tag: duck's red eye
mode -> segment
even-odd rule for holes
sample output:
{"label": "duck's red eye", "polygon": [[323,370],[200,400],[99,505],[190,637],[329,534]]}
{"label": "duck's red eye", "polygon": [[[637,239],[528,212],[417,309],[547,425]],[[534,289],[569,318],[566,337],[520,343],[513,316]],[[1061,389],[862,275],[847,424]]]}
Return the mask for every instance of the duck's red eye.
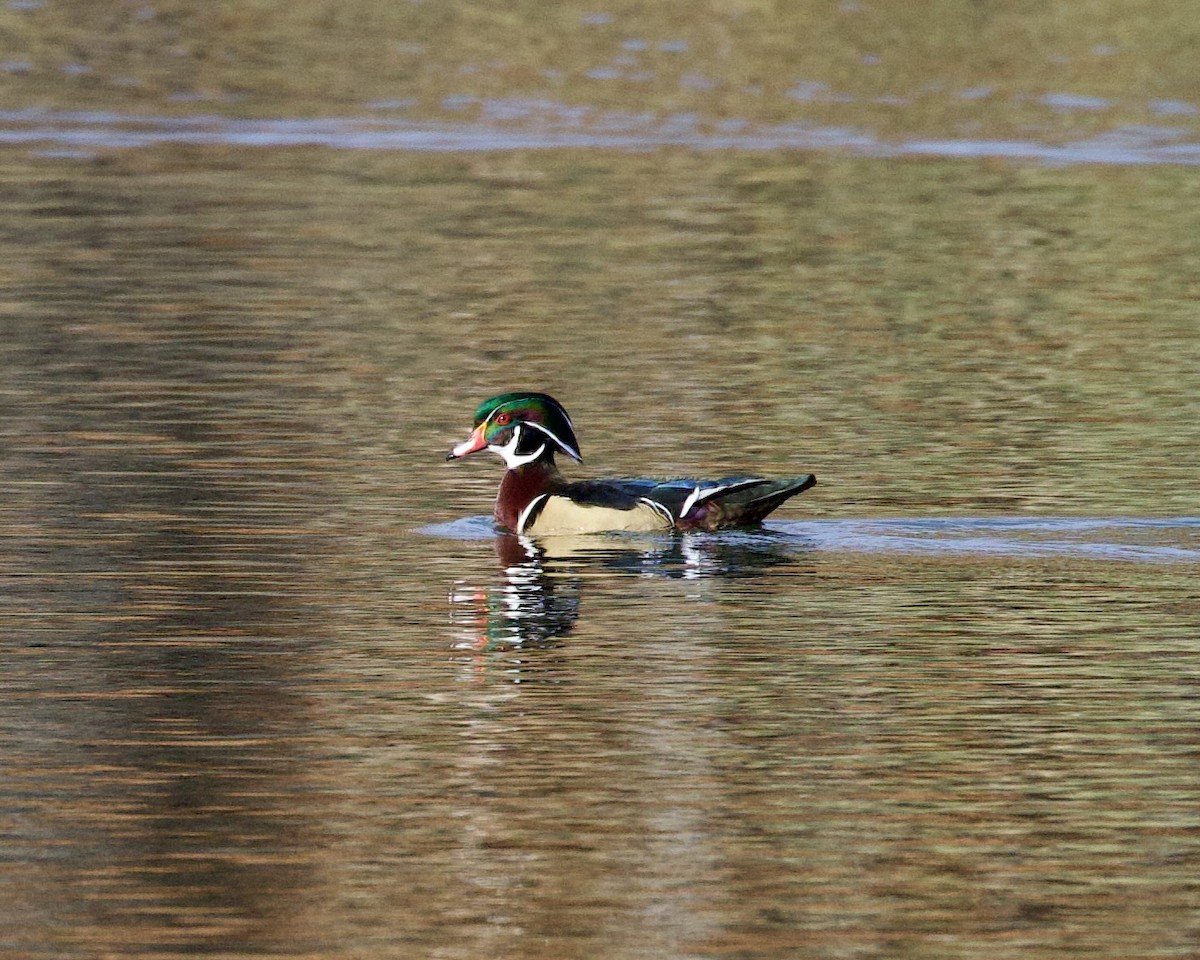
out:
{"label": "duck's red eye", "polygon": [[495,417],[495,424],[502,426],[507,425],[511,419],[510,413],[502,412]]}

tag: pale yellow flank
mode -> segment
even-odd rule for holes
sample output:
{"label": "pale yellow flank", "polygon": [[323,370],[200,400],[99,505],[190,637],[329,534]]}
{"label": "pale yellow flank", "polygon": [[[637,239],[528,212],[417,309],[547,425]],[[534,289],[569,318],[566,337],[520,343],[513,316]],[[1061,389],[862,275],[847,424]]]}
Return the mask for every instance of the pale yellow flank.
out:
{"label": "pale yellow flank", "polygon": [[564,496],[548,496],[544,505],[533,521],[522,532],[528,535],[541,536],[594,533],[617,531],[646,532],[668,530],[673,525],[663,513],[644,503],[639,503],[631,509],[625,510],[605,506],[577,504]]}

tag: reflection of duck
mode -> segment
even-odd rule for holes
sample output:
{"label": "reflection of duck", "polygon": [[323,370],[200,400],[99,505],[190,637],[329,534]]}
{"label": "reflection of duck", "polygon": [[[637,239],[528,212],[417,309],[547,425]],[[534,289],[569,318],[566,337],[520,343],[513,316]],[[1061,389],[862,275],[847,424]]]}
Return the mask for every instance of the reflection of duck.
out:
{"label": "reflection of duck", "polygon": [[530,543],[509,533],[496,537],[496,548],[501,567],[501,576],[486,590],[470,589],[459,583],[451,593],[453,623],[467,628],[463,646],[479,651],[547,646],[556,638],[570,631],[578,617],[580,578],[549,571],[543,566],[543,555]]}
{"label": "reflection of duck", "polygon": [[524,545],[523,549],[559,569],[587,567],[611,572],[676,579],[725,578],[748,578],[757,576],[769,568],[789,563],[812,546],[809,540],[761,529],[677,535],[670,532],[656,535],[619,533],[607,535],[556,536],[537,541],[503,535],[500,540],[509,539]]}
{"label": "reflection of duck", "polygon": [[686,480],[660,481],[637,478],[568,482],[557,469],[553,458],[558,451],[580,462],[579,448],[569,416],[557,401],[543,393],[513,392],[491,398],[476,409],[472,437],[455,447],[446,459],[458,459],[486,449],[503,457],[507,467],[497,498],[494,516],[502,526],[521,535],[540,536],[620,531],[709,530],[756,524],[789,498],[815,485],[813,474],[779,480],[748,476],[727,477],[717,480]]}
{"label": "reflection of duck", "polygon": [[[563,536],[537,541],[507,533],[496,536],[495,546],[501,569],[499,577],[484,590],[459,582],[451,591],[451,623],[461,629],[456,647],[478,654],[516,655],[531,649],[552,647],[573,628],[579,617],[584,581],[596,574],[663,577],[672,579],[745,578],[760,575],[767,569],[793,562],[811,546],[807,541],[762,530],[750,532],[730,531],[718,534],[660,535]],[[512,661],[510,667],[522,667],[524,662]]]}

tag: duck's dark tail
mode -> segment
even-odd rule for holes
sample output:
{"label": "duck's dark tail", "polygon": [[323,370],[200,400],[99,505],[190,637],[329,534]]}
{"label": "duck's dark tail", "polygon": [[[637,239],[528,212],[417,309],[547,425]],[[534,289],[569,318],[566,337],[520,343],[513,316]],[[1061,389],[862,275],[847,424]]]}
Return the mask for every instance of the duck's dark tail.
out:
{"label": "duck's dark tail", "polygon": [[728,527],[756,525],[788,499],[816,485],[816,477],[810,473],[799,477],[775,480],[756,478],[747,478],[718,482],[707,489],[698,485],[683,506],[678,524],[681,529],[699,529],[712,530]]}

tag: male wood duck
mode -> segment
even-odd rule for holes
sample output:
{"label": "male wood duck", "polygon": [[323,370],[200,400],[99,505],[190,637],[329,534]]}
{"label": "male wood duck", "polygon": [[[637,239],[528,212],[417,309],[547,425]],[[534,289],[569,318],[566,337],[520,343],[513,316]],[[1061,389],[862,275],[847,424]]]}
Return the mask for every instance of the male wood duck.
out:
{"label": "male wood duck", "polygon": [[507,468],[499,488],[494,515],[499,524],[516,534],[531,536],[627,531],[706,530],[755,525],[786,500],[816,484],[813,474],[779,480],[747,476],[726,477],[715,481],[631,479],[626,478],[567,482],[554,463],[558,452],[582,463],[572,423],[563,406],[548,394],[516,391],[496,396],[481,404],[475,412],[473,434],[447,454],[447,460],[459,459],[486,449],[501,456]]}

